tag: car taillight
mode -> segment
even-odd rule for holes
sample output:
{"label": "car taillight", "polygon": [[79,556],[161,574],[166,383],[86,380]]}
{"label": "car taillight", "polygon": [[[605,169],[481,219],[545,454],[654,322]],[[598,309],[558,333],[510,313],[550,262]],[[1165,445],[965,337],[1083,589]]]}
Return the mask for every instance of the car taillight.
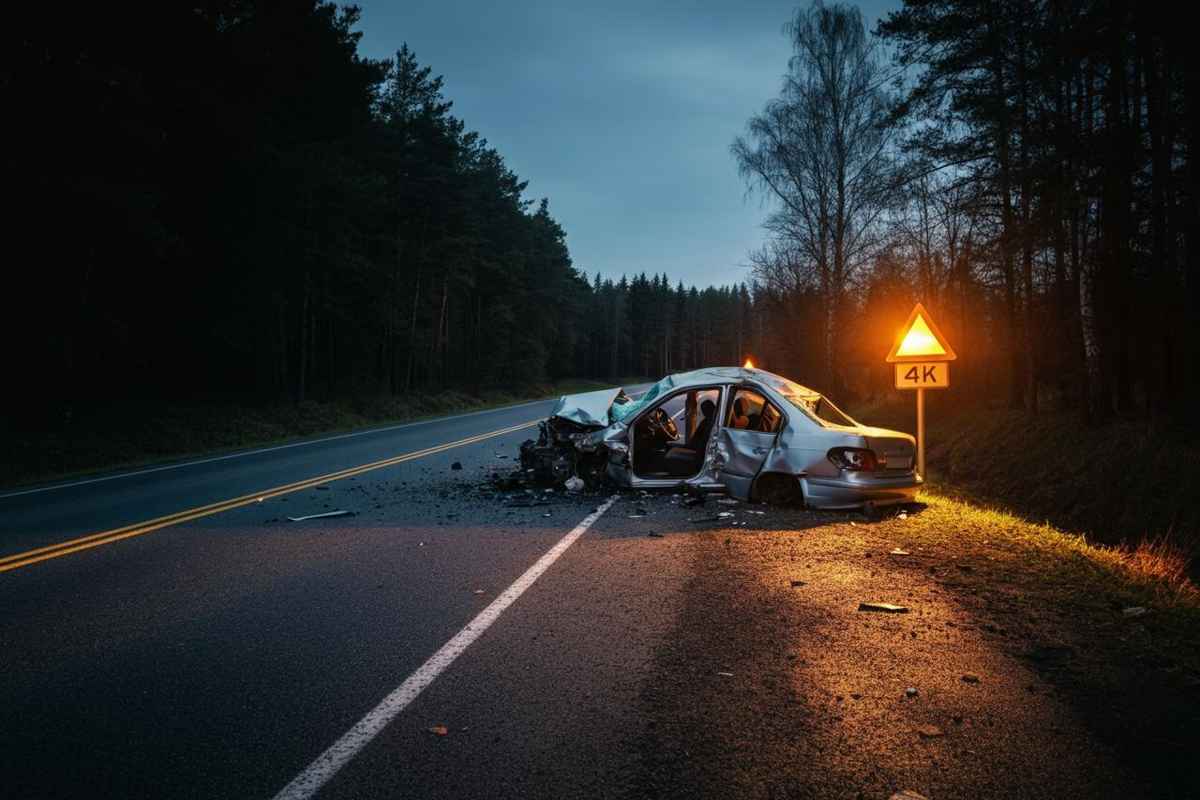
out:
{"label": "car taillight", "polygon": [[842,469],[853,471],[876,471],[879,467],[879,463],[874,452],[868,449],[843,447],[831,449],[827,455],[828,459],[837,466]]}

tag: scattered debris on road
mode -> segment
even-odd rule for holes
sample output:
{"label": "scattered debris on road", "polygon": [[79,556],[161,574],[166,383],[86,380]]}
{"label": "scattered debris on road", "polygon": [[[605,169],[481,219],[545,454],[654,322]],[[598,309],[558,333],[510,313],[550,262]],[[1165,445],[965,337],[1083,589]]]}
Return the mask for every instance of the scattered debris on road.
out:
{"label": "scattered debris on road", "polygon": [[716,674],[723,677],[733,677],[733,673],[726,671],[718,671]]}
{"label": "scattered debris on road", "polygon": [[913,790],[906,789],[893,793],[889,799],[890,800],[930,800],[927,797]]}
{"label": "scattered debris on road", "polygon": [[1129,607],[1123,609],[1122,613],[1124,617],[1129,618],[1138,617],[1148,613],[1148,608],[1141,606],[1135,606]]}
{"label": "scattered debris on road", "polygon": [[456,461],[451,464],[450,469],[454,471],[462,471],[463,467],[460,461]]}
{"label": "scattered debris on road", "polygon": [[444,736],[448,735],[448,728],[444,725],[437,725],[429,727],[428,731],[438,736]]}
{"label": "scattered debris on road", "polygon": [[565,481],[564,485],[567,490],[571,492],[579,492],[583,490],[586,485],[584,480],[576,476],[572,476]]}
{"label": "scattered debris on road", "polygon": [[947,734],[940,728],[933,725],[926,725],[918,728],[917,731],[920,737],[924,739],[939,738],[943,737]]}
{"label": "scattered debris on road", "polygon": [[350,516],[354,516],[355,512],[347,510],[337,510],[333,511],[296,517],[286,517],[290,522],[300,522],[315,519]]}
{"label": "scattered debris on road", "polygon": [[908,687],[905,691],[906,697],[911,698],[917,697],[919,695],[919,691],[914,687]]}
{"label": "scattered debris on road", "polygon": [[859,602],[858,611],[889,613],[908,613],[908,607],[889,603],[871,602]]}
{"label": "scattered debris on road", "polygon": [[971,674],[964,674],[961,678],[962,682],[972,684],[976,684],[980,683],[980,679],[977,675]]}
{"label": "scattered debris on road", "polygon": [[893,549],[889,553],[890,555],[903,556],[908,556],[912,553],[898,547]]}
{"label": "scattered debris on road", "polygon": [[792,579],[790,582],[791,587],[795,588],[797,587],[804,586],[806,582],[802,580],[796,579]]}

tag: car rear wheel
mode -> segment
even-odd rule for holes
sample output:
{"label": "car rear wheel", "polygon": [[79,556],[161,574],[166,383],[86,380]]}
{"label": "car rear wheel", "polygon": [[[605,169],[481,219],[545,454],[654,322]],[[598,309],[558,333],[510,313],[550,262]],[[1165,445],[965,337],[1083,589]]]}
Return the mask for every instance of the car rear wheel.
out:
{"label": "car rear wheel", "polygon": [[759,476],[756,481],[752,495],[753,499],[772,505],[797,506],[804,506],[803,492],[799,482],[795,476],[779,473],[767,473]]}

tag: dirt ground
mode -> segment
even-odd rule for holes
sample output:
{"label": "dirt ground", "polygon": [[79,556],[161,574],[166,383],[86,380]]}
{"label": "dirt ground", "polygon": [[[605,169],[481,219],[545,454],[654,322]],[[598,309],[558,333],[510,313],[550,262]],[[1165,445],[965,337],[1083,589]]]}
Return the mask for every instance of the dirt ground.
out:
{"label": "dirt ground", "polygon": [[[643,738],[640,786],[649,797],[886,798],[905,789],[932,798],[1121,798],[1193,796],[1196,775],[1191,738],[1200,708],[1194,653],[1171,656],[1179,640],[1164,636],[1156,650],[1156,625],[1166,625],[1170,614],[1125,615],[1123,603],[1099,577],[1095,597],[1073,585],[1067,593],[1022,565],[1020,546],[1001,526],[962,520],[958,505],[939,502],[873,522],[858,514],[824,514],[708,500],[704,506],[686,507],[681,496],[642,496],[630,520],[691,564],[685,608],[660,650],[642,698],[648,728]],[[902,605],[906,613],[861,610],[862,602]]]}

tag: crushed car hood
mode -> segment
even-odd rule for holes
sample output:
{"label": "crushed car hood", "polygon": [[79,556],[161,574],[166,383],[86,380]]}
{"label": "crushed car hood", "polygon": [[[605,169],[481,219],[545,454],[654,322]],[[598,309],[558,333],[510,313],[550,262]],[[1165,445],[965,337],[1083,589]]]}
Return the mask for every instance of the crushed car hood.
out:
{"label": "crushed car hood", "polygon": [[556,417],[587,426],[606,426],[610,424],[609,411],[617,397],[621,394],[622,388],[615,388],[562,396],[551,413],[551,417]]}

